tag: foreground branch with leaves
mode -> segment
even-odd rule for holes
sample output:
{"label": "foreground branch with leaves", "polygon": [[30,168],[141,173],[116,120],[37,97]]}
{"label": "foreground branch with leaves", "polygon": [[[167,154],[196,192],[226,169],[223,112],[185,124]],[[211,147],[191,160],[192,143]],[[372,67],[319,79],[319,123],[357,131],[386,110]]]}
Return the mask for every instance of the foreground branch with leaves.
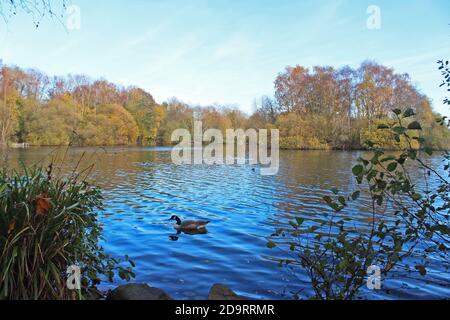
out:
{"label": "foreground branch with leaves", "polygon": [[[422,130],[421,124],[415,119],[416,113],[412,108],[393,110],[393,117],[386,123],[378,125],[378,129],[398,146],[399,153],[388,153],[374,141],[366,141],[372,156],[359,158],[352,170],[360,189],[348,196],[341,195],[338,190],[333,190],[333,195],[324,197],[324,200],[333,211],[332,217],[318,225],[304,227],[304,219],[300,218],[290,222],[288,227],[277,229],[268,243],[269,248],[280,247],[286,254],[287,258],[278,259],[279,265],[293,269],[300,267],[305,270],[311,281],[315,299],[353,299],[362,294],[360,290],[366,283],[369,267],[373,265],[379,267],[384,278],[394,267],[410,268],[406,260],[415,262],[414,269],[425,277],[427,273],[427,265],[431,253],[445,267],[449,268],[450,230],[449,226],[450,212],[450,154],[444,151],[442,168],[433,167],[428,161],[433,152],[427,145],[425,140],[417,133]],[[363,194],[370,200],[370,215],[365,224],[357,226],[342,214],[349,205]],[[445,77],[444,85],[450,86],[448,63],[440,61],[440,67]],[[448,125],[444,117],[437,122],[443,126]],[[447,98],[444,103],[449,103]]]}

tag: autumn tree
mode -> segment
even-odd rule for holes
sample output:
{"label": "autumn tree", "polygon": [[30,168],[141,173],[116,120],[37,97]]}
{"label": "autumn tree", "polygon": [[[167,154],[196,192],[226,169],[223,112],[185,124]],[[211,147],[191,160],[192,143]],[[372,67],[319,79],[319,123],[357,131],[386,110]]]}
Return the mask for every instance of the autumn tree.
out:
{"label": "autumn tree", "polygon": [[439,116],[433,113],[431,102],[413,86],[408,75],[396,73],[391,69],[372,62],[365,62],[357,69],[346,67],[336,69],[329,66],[317,66],[310,69],[299,66],[286,68],[275,80],[275,93],[273,98],[265,96],[255,101],[253,114],[248,116],[235,106],[212,105],[208,106],[191,106],[173,97],[160,105],[153,98],[151,94],[140,88],[120,86],[103,79],[95,80],[83,75],[71,75],[59,77],[50,77],[37,70],[26,70],[13,66],[0,65],[0,143],[16,142],[37,145],[126,145],[130,144],[147,145],[172,145],[171,136],[175,129],[183,128],[192,132],[194,120],[202,120],[204,129],[215,128],[225,133],[226,129],[233,128],[280,129],[280,148],[295,149],[341,149],[364,148],[366,140],[376,141],[387,149],[396,145],[376,129],[379,124],[389,120],[389,110],[396,108],[403,110],[410,107],[415,113],[414,119],[422,123],[421,136],[427,137],[428,147],[443,149],[449,148],[449,129],[436,125],[434,119]]}
{"label": "autumn tree", "polygon": [[305,112],[307,108],[308,87],[309,79],[309,70],[300,66],[294,67],[287,67],[285,72],[279,74],[275,81],[275,95],[281,112],[296,112],[298,113]]}
{"label": "autumn tree", "polygon": [[[331,67],[315,67],[310,70],[300,66],[286,68],[275,80],[275,94],[279,113],[275,124],[281,128],[282,147],[291,148],[325,148],[344,149],[365,147],[365,141],[385,138],[372,136],[379,134],[375,128],[383,119],[389,117],[389,111],[395,108],[402,110],[412,108],[416,114],[415,118],[425,123],[422,135],[432,134],[439,136],[446,136],[445,130],[438,134],[440,129],[434,125],[434,117],[429,99],[418,91],[411,82],[409,75],[395,73],[393,69],[383,66],[371,61],[366,61],[356,70],[347,66],[339,69],[335,69]],[[441,148],[443,144],[434,146]],[[304,133],[306,127],[310,128]]]}
{"label": "autumn tree", "polygon": [[2,65],[0,60],[1,74],[1,88],[2,92],[0,106],[0,145],[5,146],[12,137],[15,131],[17,124],[18,111],[16,104],[17,90],[15,90],[11,76],[11,70],[7,67]]}
{"label": "autumn tree", "polygon": [[157,134],[162,121],[165,115],[165,110],[157,104],[151,95],[143,90],[138,88],[130,88],[128,91],[125,107],[135,119],[139,129],[139,134],[136,142],[141,145],[156,145]]}
{"label": "autumn tree", "polygon": [[183,102],[176,98],[172,98],[162,104],[163,109],[164,107],[165,116],[161,124],[160,129],[158,133],[158,144],[168,146],[172,144],[171,137],[173,131],[180,128],[189,130],[191,132],[193,131],[194,109],[187,104]]}
{"label": "autumn tree", "polygon": [[247,121],[247,126],[258,129],[269,129],[273,127],[276,121],[279,114],[279,107],[275,99],[268,96],[263,96],[260,98],[254,100],[253,107],[253,112]]}

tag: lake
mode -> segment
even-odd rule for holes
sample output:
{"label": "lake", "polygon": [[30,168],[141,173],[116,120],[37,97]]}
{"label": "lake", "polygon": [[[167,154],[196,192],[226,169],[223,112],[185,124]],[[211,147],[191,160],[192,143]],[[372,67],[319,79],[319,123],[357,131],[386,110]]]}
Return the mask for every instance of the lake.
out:
{"label": "lake", "polygon": [[[85,152],[81,167],[95,163],[90,179],[104,190],[105,209],[99,217],[104,227],[105,238],[103,245],[108,253],[118,257],[128,254],[135,262],[136,282],[143,282],[162,289],[177,299],[205,299],[213,283],[223,283],[241,295],[258,299],[287,299],[291,297],[290,292],[301,290],[303,296],[312,295],[308,277],[301,269],[294,272],[279,267],[272,259],[282,253],[277,249],[266,248],[267,238],[273,233],[275,228],[286,224],[295,217],[300,216],[306,219],[306,223],[321,222],[330,211],[322,199],[333,187],[348,192],[356,189],[356,183],[351,173],[351,167],[362,152],[316,151],[280,151],[280,170],[276,176],[262,176],[249,165],[218,166],[194,165],[177,166],[171,163],[170,148],[120,148],[72,148],[68,153],[66,165],[73,166]],[[378,291],[363,290],[364,297],[377,299],[450,298],[449,271],[432,259],[427,278],[423,278],[416,272],[398,271],[390,273],[383,283],[383,289]],[[41,162],[46,164],[58,148],[12,149],[8,159],[15,167],[21,162],[28,164]],[[175,214],[184,219],[206,219],[211,221],[208,227],[208,233],[203,235],[180,235],[176,237],[170,216]],[[363,198],[346,213],[356,224],[362,223],[367,216],[367,199]],[[118,281],[113,284],[104,283],[101,287],[107,289],[122,283]],[[439,157],[428,160],[439,164]]]}

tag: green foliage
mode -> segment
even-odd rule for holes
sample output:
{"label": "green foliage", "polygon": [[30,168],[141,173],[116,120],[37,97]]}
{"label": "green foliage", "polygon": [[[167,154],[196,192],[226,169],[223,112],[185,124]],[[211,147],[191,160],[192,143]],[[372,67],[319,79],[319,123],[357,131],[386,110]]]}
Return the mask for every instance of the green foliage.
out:
{"label": "green foliage", "polygon": [[[66,177],[52,177],[51,166],[46,172],[39,168],[23,168],[23,173],[0,171],[0,299],[80,299],[99,283],[102,277],[112,281],[116,272],[123,278],[128,280],[134,275],[131,268],[133,262],[127,259],[131,266],[124,266],[116,259],[105,253],[99,242],[101,238],[102,230],[97,219],[97,212],[102,209],[102,197],[99,189],[89,184],[76,173]],[[80,291],[69,291],[66,287],[66,269],[72,265],[80,266],[82,274]]]}
{"label": "green foliage", "polygon": [[[366,182],[372,199],[380,206],[385,202],[390,203],[396,226],[401,226],[408,236],[408,242],[421,242],[421,248],[416,254],[425,256],[424,252],[439,252],[446,257],[450,242],[448,222],[450,203],[449,199],[450,183],[448,179],[449,175],[449,153],[444,153],[444,162],[443,173],[433,168],[421,157],[420,150],[424,150],[426,154],[431,155],[433,151],[426,145],[426,140],[414,134],[415,130],[422,130],[420,125],[417,121],[409,122],[407,129],[403,130],[409,118],[415,115],[413,109],[408,109],[402,113],[394,110],[397,120],[387,126],[393,136],[399,136],[406,146],[402,148],[401,153],[394,156],[386,154],[384,149],[375,147],[374,143],[369,142],[373,155],[371,159],[360,159],[359,164],[355,166],[354,173],[359,184]],[[427,187],[423,190],[418,190],[409,173],[411,160],[416,170],[423,173],[423,178]],[[438,182],[438,187],[435,191],[428,188],[431,178]],[[418,270],[420,271],[426,267],[422,267]]]}
{"label": "green foliage", "polygon": [[[447,92],[450,92],[450,72],[449,61],[440,60],[439,62],[438,60],[439,69],[441,72],[443,78],[443,82],[440,86],[445,88],[446,87],[447,88]],[[449,105],[450,105],[450,100],[447,96],[444,101],[444,104]],[[444,118],[442,123],[443,125],[446,120],[446,118]],[[447,122],[447,126],[450,125],[450,122]]]}
{"label": "green foliage", "polygon": [[[334,212],[327,222],[311,226],[303,226],[303,220],[291,221],[287,227],[277,229],[267,246],[271,248],[281,248],[289,252],[286,258],[278,259],[280,266],[291,268],[301,267],[307,272],[315,293],[314,299],[352,299],[357,298],[361,287],[365,285],[367,276],[367,268],[373,265],[378,266],[384,276],[395,267],[402,264],[405,258],[413,256],[417,259],[421,259],[422,263],[415,265],[415,270],[422,276],[427,276],[427,258],[432,251],[435,259],[440,258],[442,263],[448,266],[450,243],[449,215],[450,211],[450,153],[445,153],[443,159],[444,164],[443,173],[429,166],[421,157],[420,150],[424,150],[426,154],[431,155],[433,151],[426,145],[426,141],[416,133],[422,130],[420,123],[412,118],[417,115],[412,108],[405,110],[397,109],[393,110],[394,120],[379,124],[378,129],[386,136],[391,134],[401,151],[398,155],[387,154],[384,148],[379,147],[380,139],[376,142],[368,140],[367,145],[372,152],[371,157],[359,159],[352,172],[361,188],[348,196],[339,195],[338,190],[333,190],[333,196],[325,196],[324,200]],[[358,228],[340,216],[340,212],[360,197],[362,189],[371,200],[372,216],[365,225]],[[426,189],[419,190],[409,174],[411,161],[415,170],[423,173]],[[438,186],[434,191],[428,188],[430,179],[436,179]]]}
{"label": "green foliage", "polygon": [[[386,154],[384,149],[376,147],[369,141],[373,154],[370,159],[361,158],[351,171],[359,184],[367,186],[372,205],[372,217],[365,227],[355,228],[338,214],[360,197],[361,191],[357,190],[349,196],[341,196],[337,190],[333,190],[333,196],[325,196],[324,200],[335,213],[327,222],[312,226],[302,226],[303,220],[291,221],[287,227],[278,229],[268,244],[269,249],[289,244],[289,258],[279,260],[280,265],[304,268],[309,276],[315,293],[314,299],[356,299],[361,287],[365,285],[367,276],[367,268],[372,265],[379,266],[384,276],[394,267],[410,256],[421,257],[425,262],[429,252],[436,252],[442,259],[442,263],[448,263],[448,251],[450,247],[449,211],[450,205],[450,182],[419,158],[417,149],[411,147],[413,140],[420,144],[421,139],[411,138],[410,130],[397,130],[411,113],[409,109],[402,116],[400,112],[396,112],[398,121],[387,126],[381,126],[381,131],[389,127],[393,135],[401,134],[408,147],[396,156]],[[415,161],[418,168],[424,171],[426,179],[432,174],[441,182],[437,190],[426,190],[421,193],[415,186],[408,173],[408,168],[406,164],[409,159]],[[421,275],[426,276],[426,264],[421,264],[414,267]],[[446,154],[445,159],[445,169],[448,175],[450,155]],[[277,245],[276,238],[281,236],[283,240]],[[411,130],[417,130],[418,126],[414,124]]]}
{"label": "green foliage", "polygon": [[[356,299],[359,289],[366,283],[367,268],[372,265],[379,265],[385,273],[401,258],[398,249],[403,243],[404,239],[398,237],[397,229],[380,224],[370,232],[370,237],[355,229],[347,227],[344,220],[335,219],[317,226],[308,227],[293,223],[287,228],[279,228],[273,238],[282,237],[284,242],[289,242],[289,259],[279,259],[279,265],[291,268],[301,267],[305,269],[310,278],[312,287],[315,293],[313,299]],[[341,207],[342,203],[329,202],[331,207]]]}
{"label": "green foliage", "polygon": [[[375,146],[382,148],[386,150],[398,150],[405,147],[407,143],[399,134],[407,129],[403,127],[396,127],[393,131],[385,129],[389,129],[395,124],[395,120],[389,118],[385,118],[376,120],[373,124],[368,127],[361,130],[361,145],[368,149],[369,149]],[[417,148],[417,144],[415,147]]]}

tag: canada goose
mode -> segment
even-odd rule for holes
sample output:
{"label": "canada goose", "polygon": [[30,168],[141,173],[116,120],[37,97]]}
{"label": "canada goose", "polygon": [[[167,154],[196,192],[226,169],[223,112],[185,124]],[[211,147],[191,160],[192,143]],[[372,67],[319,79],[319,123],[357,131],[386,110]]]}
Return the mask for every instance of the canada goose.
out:
{"label": "canada goose", "polygon": [[170,220],[174,220],[177,222],[174,226],[175,229],[180,232],[180,231],[188,233],[190,232],[203,231],[206,229],[206,225],[211,221],[193,220],[191,220],[182,222],[180,218],[178,216],[174,215],[170,218]]}

